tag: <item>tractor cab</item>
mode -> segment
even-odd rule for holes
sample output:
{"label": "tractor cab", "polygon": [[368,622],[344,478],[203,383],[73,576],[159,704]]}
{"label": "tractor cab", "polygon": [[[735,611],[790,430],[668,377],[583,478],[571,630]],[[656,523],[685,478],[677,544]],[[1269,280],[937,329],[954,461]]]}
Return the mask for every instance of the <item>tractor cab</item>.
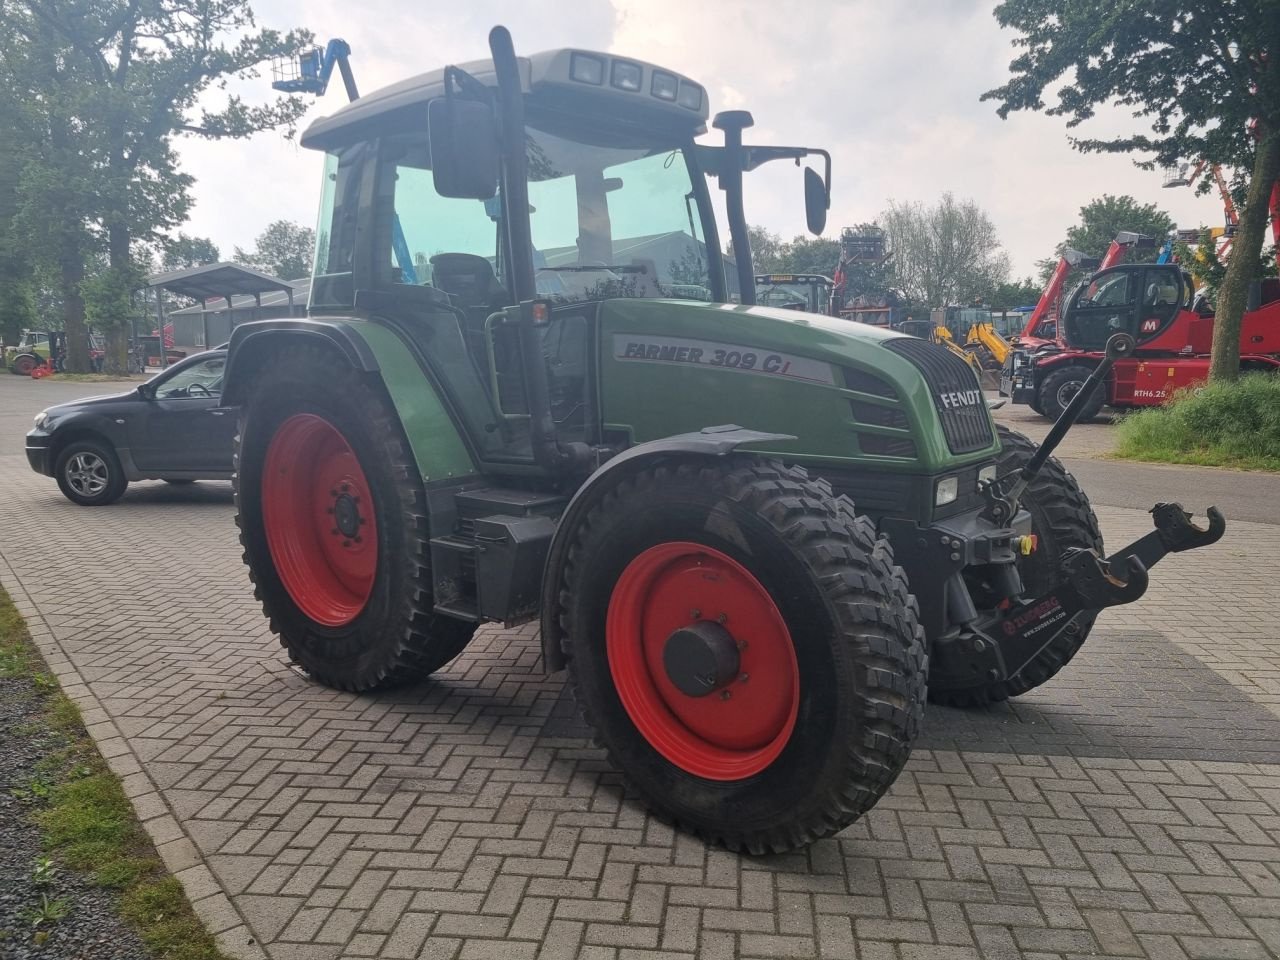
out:
{"label": "tractor cab", "polygon": [[831,314],[832,279],[821,275],[805,274],[760,274],[755,276],[756,302],[761,305],[821,314]]}
{"label": "tractor cab", "polygon": [[[826,151],[741,145],[751,115],[741,111],[716,116],[727,142],[721,147],[694,142],[707,129],[708,103],[703,87],[687,77],[640,61],[580,50],[556,50],[519,59],[512,101],[495,110],[502,86],[490,60],[444,68],[356,100],[306,130],[301,144],[326,154],[310,312],[374,318],[406,341],[446,394],[476,459],[500,469],[532,462],[552,472],[565,453],[602,440],[593,425],[599,396],[588,380],[600,304],[621,300],[756,301],[744,218],[737,216],[743,173],[773,159],[798,159]],[[712,206],[709,177],[727,194],[736,262],[725,263]],[[806,168],[805,203],[811,226],[821,229],[828,201],[828,177]],[[537,302],[538,319],[525,324],[516,305]],[[813,306],[827,302],[814,290]]]}
{"label": "tractor cab", "polygon": [[1101,351],[1110,336],[1116,333],[1126,333],[1134,337],[1140,349],[1157,346],[1188,308],[1194,288],[1180,267],[1169,264],[1133,264],[1114,267],[1095,274],[1076,288],[1064,312],[1062,338],[1073,349]]}

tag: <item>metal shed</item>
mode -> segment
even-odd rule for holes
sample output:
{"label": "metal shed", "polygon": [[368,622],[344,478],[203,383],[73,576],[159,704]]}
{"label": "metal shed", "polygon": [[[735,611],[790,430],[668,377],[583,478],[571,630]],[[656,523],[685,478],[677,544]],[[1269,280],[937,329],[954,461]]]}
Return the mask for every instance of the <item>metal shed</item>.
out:
{"label": "metal shed", "polygon": [[225,342],[237,324],[251,320],[298,316],[305,313],[310,279],[286,281],[239,264],[219,263],[155,275],[150,278],[147,286],[199,301],[198,305],[174,311],[166,316],[157,297],[157,321],[161,330],[168,321],[173,327],[174,347],[206,348]]}

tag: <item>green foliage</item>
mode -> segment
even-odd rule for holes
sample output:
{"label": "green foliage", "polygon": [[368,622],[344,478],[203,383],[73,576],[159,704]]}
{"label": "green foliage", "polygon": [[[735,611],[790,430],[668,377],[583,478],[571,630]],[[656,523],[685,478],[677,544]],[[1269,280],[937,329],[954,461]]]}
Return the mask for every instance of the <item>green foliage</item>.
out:
{"label": "green foliage", "polygon": [[817,237],[798,235],[779,249],[777,270],[769,272],[798,273],[812,273],[831,277],[841,257],[841,248],[838,241]]}
{"label": "green foliage", "polygon": [[66,917],[70,911],[70,902],[65,898],[58,898],[50,899],[47,894],[41,894],[39,905],[25,911],[24,917],[31,925],[33,929],[38,929],[43,926],[51,925]]}
{"label": "green foliage", "polygon": [[191,236],[181,232],[174,237],[163,242],[163,253],[161,259],[161,265],[164,271],[172,271],[197,267],[220,262],[220,250],[211,239]]}
{"label": "green foliage", "polygon": [[32,868],[31,881],[33,886],[40,888],[51,886],[57,876],[58,872],[54,860],[48,857],[39,857]]}
{"label": "green foliage", "polygon": [[[210,138],[243,137],[280,126],[290,131],[307,106],[299,96],[279,97],[254,107],[227,90],[228,80],[256,76],[256,67],[276,55],[292,55],[312,39],[308,33],[257,29],[249,0],[7,0],[0,2],[0,82],[10,106],[0,118],[7,133],[16,128],[21,148],[11,151],[18,202],[8,232],[56,264],[72,372],[86,372],[88,359],[83,298],[87,291],[96,319],[118,332],[123,315],[121,287],[129,278],[139,245],[158,243],[188,215],[192,178],[180,170],[173,139],[181,133]],[[86,260],[97,251],[105,255],[113,275],[88,291],[82,290]],[[123,335],[112,335],[107,368],[113,373],[124,360]]]}
{"label": "green foliage", "polygon": [[1280,470],[1280,375],[1259,372],[1248,374],[1233,382],[1213,382],[1200,389],[1183,390],[1164,406],[1126,415],[1117,428],[1117,456],[1133,459]]}
{"label": "green foliage", "polygon": [[238,263],[248,265],[281,279],[290,280],[304,278],[310,275],[315,246],[315,233],[313,229],[285,220],[272,222],[256,240],[254,251],[246,251],[239,247],[235,248],[233,259]]}
{"label": "green foliage", "polygon": [[122,900],[122,912],[139,930],[143,940],[155,955],[170,960],[226,960],[212,938],[196,917],[185,897],[180,883],[172,876],[139,884],[126,892]]}
{"label": "green foliage", "polygon": [[1125,231],[1132,231],[1152,238],[1155,245],[1146,249],[1129,249],[1125,262],[1153,262],[1159,254],[1159,247],[1175,225],[1171,217],[1153,203],[1141,204],[1131,196],[1105,194],[1081,207],[1079,222],[1068,229],[1065,241],[1055,252],[1060,256],[1066,246],[1075,249],[1089,256],[1102,257],[1118,233]]}
{"label": "green foliage", "polygon": [[986,303],[994,309],[1007,310],[1022,306],[1037,304],[1043,288],[1043,284],[1028,276],[1019,281],[1008,281],[998,284],[986,298]]}

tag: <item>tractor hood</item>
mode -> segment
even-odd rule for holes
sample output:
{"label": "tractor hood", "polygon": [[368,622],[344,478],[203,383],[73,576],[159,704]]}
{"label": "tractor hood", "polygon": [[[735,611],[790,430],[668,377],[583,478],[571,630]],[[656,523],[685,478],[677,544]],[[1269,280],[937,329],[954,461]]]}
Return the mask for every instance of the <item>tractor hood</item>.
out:
{"label": "tractor hood", "polygon": [[606,420],[631,426],[638,441],[721,423],[736,423],[753,429],[798,435],[797,445],[824,459],[836,455],[878,460],[884,468],[936,471],[990,456],[998,445],[980,385],[967,364],[940,347],[901,333],[828,316],[775,308],[694,302],[629,299],[601,304],[601,362],[610,368],[602,379]]}

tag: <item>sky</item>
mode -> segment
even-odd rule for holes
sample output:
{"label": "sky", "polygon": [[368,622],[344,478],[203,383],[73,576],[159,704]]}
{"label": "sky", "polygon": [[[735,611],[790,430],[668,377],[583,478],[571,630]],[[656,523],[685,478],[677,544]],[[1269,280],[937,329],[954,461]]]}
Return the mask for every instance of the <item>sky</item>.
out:
{"label": "sky", "polygon": [[[1006,81],[1015,34],[1000,29],[986,0],[618,0],[472,0],[462,5],[333,0],[256,0],[259,25],[276,28],[307,27],[321,43],[339,36],[352,46],[352,65],[361,93],[451,63],[487,57],[487,30],[497,22],[511,29],[518,54],[570,46],[628,55],[669,67],[706,85],[713,112],[748,108],[756,118],[749,142],[824,147],[833,155],[832,203],[825,236],[837,238],[841,227],[874,220],[892,202],[932,202],[945,192],[976,200],[994,220],[1017,277],[1033,274],[1036,261],[1049,257],[1085,203],[1105,193],[1129,195],[1167,210],[1182,228],[1221,224],[1222,205],[1187,188],[1162,189],[1160,173],[1137,170],[1131,156],[1080,154],[1071,147],[1069,134],[1101,138],[1148,128],[1124,110],[1108,108],[1073,132],[1062,118],[1020,112],[1003,121],[980,94]],[[183,167],[196,178],[194,211],[184,232],[213,239],[228,260],[234,246],[248,247],[268,223],[282,218],[314,225],[322,158],[274,132],[234,142],[179,141]],[[788,238],[805,232],[801,175],[790,163],[778,162],[749,174],[745,188],[748,219]],[[300,127],[346,102],[337,76]],[[231,86],[250,100],[270,97],[269,70],[259,78]],[[718,130],[703,139],[719,143]]]}

